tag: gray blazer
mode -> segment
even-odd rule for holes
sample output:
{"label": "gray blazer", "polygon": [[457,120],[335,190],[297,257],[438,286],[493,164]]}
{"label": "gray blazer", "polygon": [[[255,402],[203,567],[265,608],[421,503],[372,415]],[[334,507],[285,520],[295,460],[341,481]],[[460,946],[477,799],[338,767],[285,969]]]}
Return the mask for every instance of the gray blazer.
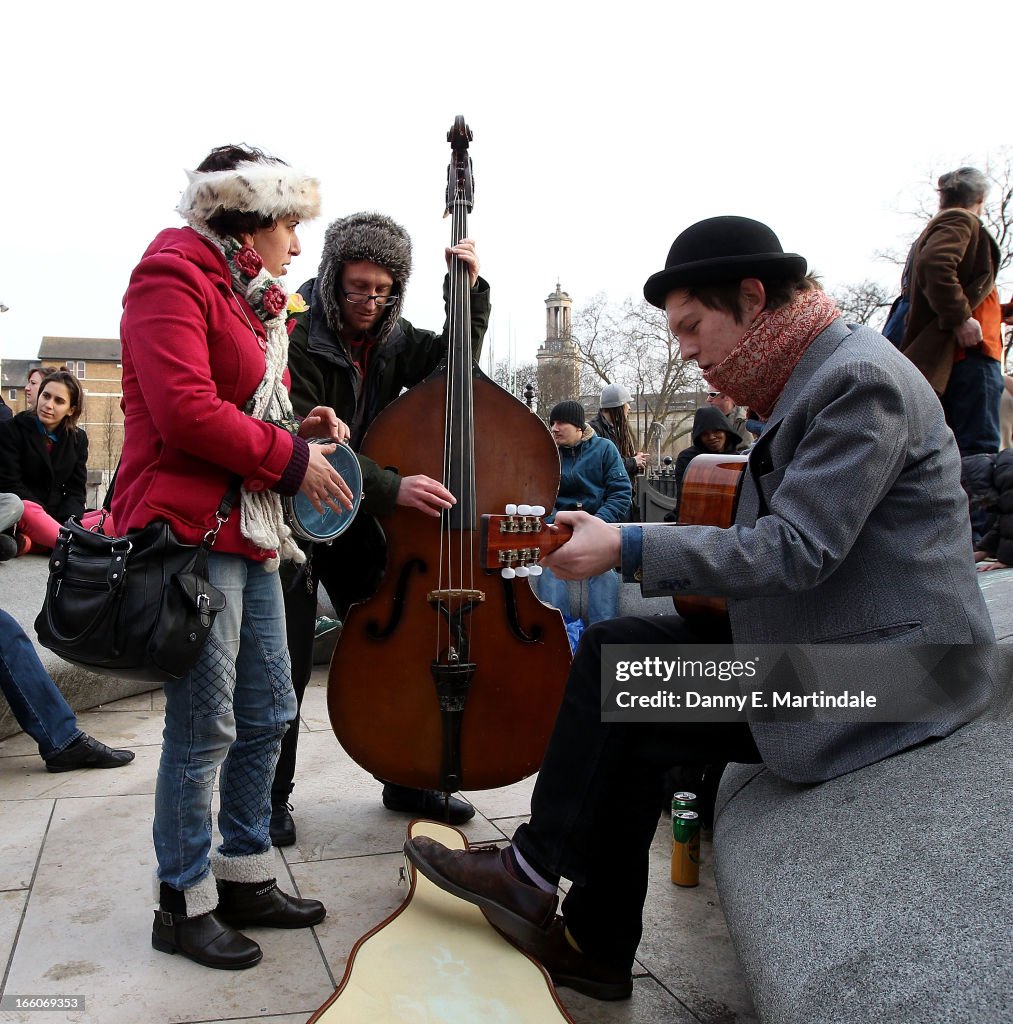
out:
{"label": "gray blazer", "polygon": [[[646,526],[643,533],[642,586],[645,593],[719,594],[727,597],[733,638],[744,643],[847,644],[884,643],[994,645],[994,632],[974,571],[967,500],[960,486],[960,458],[937,397],[914,365],[875,331],[836,320],[814,340],[793,373],[750,455],[732,528]],[[931,737],[947,735],[986,706],[996,673],[993,646],[967,650],[975,665],[974,684],[935,722],[866,724],[750,722],[752,733],[767,766],[791,781],[818,782],[870,764]]]}

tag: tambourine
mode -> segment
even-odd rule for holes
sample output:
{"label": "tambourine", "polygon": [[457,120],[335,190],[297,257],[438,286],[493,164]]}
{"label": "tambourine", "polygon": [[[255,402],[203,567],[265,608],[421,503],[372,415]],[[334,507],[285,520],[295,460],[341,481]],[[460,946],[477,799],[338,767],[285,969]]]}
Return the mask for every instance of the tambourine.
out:
{"label": "tambourine", "polygon": [[[354,503],[349,511],[342,507],[338,513],[325,506],[323,512],[318,512],[307,497],[302,493],[282,499],[285,517],[292,531],[298,537],[309,542],[327,543],[337,538],[351,525],[359,509],[362,498],[362,474],[357,458],[349,446],[341,442],[326,457],[331,465],[342,477],[352,493]],[[313,438],[308,441],[312,444],[327,444],[334,443],[325,439]]]}

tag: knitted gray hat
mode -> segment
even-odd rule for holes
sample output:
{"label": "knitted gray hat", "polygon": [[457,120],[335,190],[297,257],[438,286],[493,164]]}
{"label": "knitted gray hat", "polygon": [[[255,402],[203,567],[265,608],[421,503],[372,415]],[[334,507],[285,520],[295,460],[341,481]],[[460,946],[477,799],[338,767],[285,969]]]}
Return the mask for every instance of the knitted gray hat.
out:
{"label": "knitted gray hat", "polygon": [[402,312],[405,292],[412,268],[411,240],[405,229],[390,218],[377,212],[360,212],[332,222],[326,231],[317,280],[317,285],[329,326],[338,335],[343,327],[338,295],[343,263],[369,260],[387,269],[394,278],[395,301],[386,307],[377,332],[377,339],[382,341],[389,335]]}

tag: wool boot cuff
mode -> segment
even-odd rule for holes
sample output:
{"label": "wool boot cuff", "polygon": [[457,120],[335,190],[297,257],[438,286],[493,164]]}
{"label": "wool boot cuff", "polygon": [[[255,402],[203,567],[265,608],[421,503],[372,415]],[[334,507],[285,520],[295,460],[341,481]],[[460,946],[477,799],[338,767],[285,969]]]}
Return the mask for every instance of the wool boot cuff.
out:
{"label": "wool boot cuff", "polygon": [[273,847],[261,853],[236,857],[228,857],[216,852],[211,854],[211,861],[214,877],[220,881],[244,883],[256,883],[265,882],[276,878],[276,864]]}

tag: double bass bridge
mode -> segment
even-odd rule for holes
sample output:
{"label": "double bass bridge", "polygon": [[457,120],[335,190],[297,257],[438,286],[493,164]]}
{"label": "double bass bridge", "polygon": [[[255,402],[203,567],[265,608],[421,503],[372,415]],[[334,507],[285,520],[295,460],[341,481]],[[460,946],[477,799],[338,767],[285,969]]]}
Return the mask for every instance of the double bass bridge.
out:
{"label": "double bass bridge", "polygon": [[427,602],[449,615],[457,615],[469,611],[476,605],[485,601],[486,597],[485,592],[477,589],[454,588],[432,590],[427,595]]}

